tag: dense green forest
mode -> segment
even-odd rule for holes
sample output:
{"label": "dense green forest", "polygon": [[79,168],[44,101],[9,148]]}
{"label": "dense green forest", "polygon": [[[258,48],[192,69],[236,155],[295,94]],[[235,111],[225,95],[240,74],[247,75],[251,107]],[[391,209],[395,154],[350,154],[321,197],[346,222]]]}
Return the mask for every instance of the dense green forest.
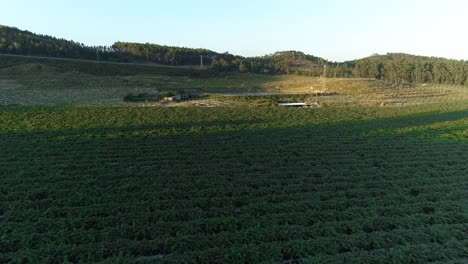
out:
{"label": "dense green forest", "polygon": [[0,26],[0,53],[7,54],[45,56],[63,58],[124,62],[153,63],[176,66],[189,66],[200,65],[202,57],[204,65],[215,71],[236,71],[244,73],[289,74],[319,76],[323,75],[323,66],[328,65],[327,77],[340,77],[373,78],[394,83],[428,83],[465,85],[468,80],[468,62],[441,58],[417,56],[405,54],[393,53],[382,55],[375,55],[365,58],[342,63],[333,62],[297,51],[285,51],[259,57],[245,57],[203,49],[198,49],[175,47],[160,45],[123,42],[117,42],[110,46],[87,46],[81,43],[33,33],[6,26]]}
{"label": "dense green forest", "polygon": [[334,64],[329,71],[329,76],[334,77],[349,77],[372,78],[388,81],[394,83],[403,83],[407,82],[422,83],[451,84],[463,85],[467,83],[468,79],[468,62],[464,61],[451,60],[442,58],[416,56],[407,54],[395,53],[390,53],[385,55],[376,55],[346,63]]}

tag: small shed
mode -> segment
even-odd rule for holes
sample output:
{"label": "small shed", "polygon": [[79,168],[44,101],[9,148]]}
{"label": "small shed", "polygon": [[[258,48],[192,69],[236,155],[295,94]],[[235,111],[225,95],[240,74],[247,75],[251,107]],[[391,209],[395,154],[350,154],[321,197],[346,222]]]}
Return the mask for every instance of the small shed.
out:
{"label": "small shed", "polygon": [[190,99],[190,95],[186,94],[181,94],[183,95],[178,95],[167,97],[164,98],[165,101],[174,102],[186,101]]}

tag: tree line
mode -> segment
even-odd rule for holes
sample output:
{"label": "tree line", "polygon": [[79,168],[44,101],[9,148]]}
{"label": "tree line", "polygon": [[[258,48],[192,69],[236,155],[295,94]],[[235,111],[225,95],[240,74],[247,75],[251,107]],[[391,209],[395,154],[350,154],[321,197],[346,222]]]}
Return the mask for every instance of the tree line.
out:
{"label": "tree line", "polygon": [[375,55],[365,58],[353,61],[342,63],[334,63],[328,72],[328,77],[346,77],[373,78],[387,81],[393,83],[423,83],[446,84],[464,85],[468,83],[468,62],[461,60],[453,60],[433,57],[417,56],[400,53],[389,53],[385,55]]}
{"label": "tree line", "polygon": [[285,51],[258,57],[245,57],[224,53],[220,53],[206,49],[197,49],[144,43],[117,42],[110,46],[87,46],[82,43],[24,31],[12,27],[0,26],[0,53],[7,54],[41,56],[64,58],[121,62],[143,62],[177,66],[188,66],[201,65],[203,59],[203,65],[214,71],[230,72],[274,74],[292,74],[312,76],[322,76],[324,64],[328,66],[327,77],[348,78],[373,78],[394,83],[419,83],[458,84],[465,85],[468,81],[468,62],[441,58],[417,56],[405,54],[391,53],[384,55],[375,55],[365,58],[341,63],[331,62],[321,58],[295,51]]}

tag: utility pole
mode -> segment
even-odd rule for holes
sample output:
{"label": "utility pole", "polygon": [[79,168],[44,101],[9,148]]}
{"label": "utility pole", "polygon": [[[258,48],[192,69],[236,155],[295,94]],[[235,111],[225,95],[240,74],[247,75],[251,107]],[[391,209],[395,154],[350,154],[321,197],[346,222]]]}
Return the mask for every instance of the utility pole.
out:
{"label": "utility pole", "polygon": [[200,67],[203,68],[203,55],[200,55]]}
{"label": "utility pole", "polygon": [[323,87],[325,91],[327,87],[326,79],[327,73],[327,66],[326,64],[322,67],[324,67],[323,78]]}
{"label": "utility pole", "polygon": [[[327,86],[326,80],[327,76],[327,68],[328,68],[327,64],[324,64],[323,67],[323,75],[321,76],[322,80],[322,88],[321,95],[322,95],[326,94]],[[318,92],[320,92],[316,90],[315,93],[315,105],[316,107],[320,107],[320,105],[318,103]],[[310,98],[313,99],[314,86],[310,86],[311,91]],[[312,68],[311,70],[310,75],[317,76],[313,78],[316,78],[320,76],[315,75],[316,70],[315,72]],[[312,65],[312,67],[320,67],[320,65]]]}
{"label": "utility pole", "polygon": [[96,61],[99,61],[99,51],[97,47],[96,50]]}

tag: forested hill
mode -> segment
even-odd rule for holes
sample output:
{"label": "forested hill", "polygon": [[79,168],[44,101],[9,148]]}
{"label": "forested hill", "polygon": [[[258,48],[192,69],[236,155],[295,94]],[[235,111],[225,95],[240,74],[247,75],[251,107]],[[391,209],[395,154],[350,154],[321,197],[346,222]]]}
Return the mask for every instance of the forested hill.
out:
{"label": "forested hill", "polygon": [[306,72],[307,74],[320,75],[322,71],[321,67],[328,62],[323,59],[295,51],[286,51],[260,57],[247,58],[226,53],[220,53],[206,49],[198,49],[149,44],[122,42],[117,42],[110,46],[87,46],[81,43],[33,33],[15,28],[0,25],[0,53],[6,54],[53,57],[121,62],[144,62],[175,66],[200,65],[203,57],[203,65],[218,71],[233,71],[257,73],[281,73]]}
{"label": "forested hill", "polygon": [[200,55],[203,55],[209,66],[212,62],[212,58],[217,57],[218,53],[204,49],[193,49],[173,47],[150,44],[128,43],[124,42],[117,42],[111,46],[87,46],[81,43],[64,39],[60,39],[50,36],[37,34],[15,28],[0,25],[0,53],[7,54],[37,56],[55,57],[62,58],[96,60],[126,62],[150,62],[171,65],[200,65]]}
{"label": "forested hill", "polygon": [[417,56],[398,53],[391,53],[384,55],[375,55],[365,58],[342,63],[336,63],[297,51],[285,51],[259,57],[246,57],[238,56],[227,53],[220,53],[206,49],[199,49],[175,47],[161,45],[123,42],[117,42],[110,46],[87,46],[81,43],[33,33],[15,28],[0,25],[0,53],[7,54],[41,56],[64,58],[124,62],[153,63],[176,66],[187,66],[200,65],[202,57],[204,66],[216,71],[235,71],[247,73],[290,74],[296,74],[314,76],[321,76],[323,72],[323,66],[328,65],[327,77],[345,77],[374,78],[394,83],[404,83],[408,82],[423,83],[468,84],[468,62],[441,58]]}

